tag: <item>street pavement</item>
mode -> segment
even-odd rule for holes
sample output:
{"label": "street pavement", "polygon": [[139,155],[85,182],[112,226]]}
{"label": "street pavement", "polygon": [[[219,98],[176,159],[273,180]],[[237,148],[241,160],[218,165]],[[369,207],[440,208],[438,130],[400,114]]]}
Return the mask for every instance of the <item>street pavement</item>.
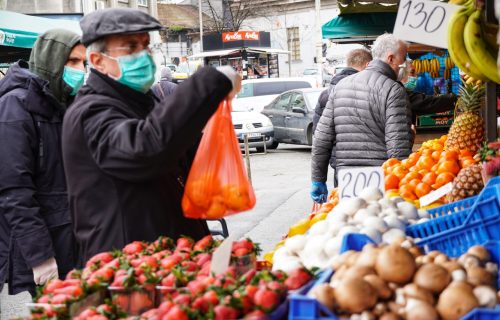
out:
{"label": "street pavement", "polygon": [[[257,202],[256,206],[250,211],[231,216],[226,218],[230,234],[234,234],[237,238],[248,237],[261,244],[263,252],[270,251],[287,231],[290,225],[302,218],[307,216],[311,210],[312,202],[309,195],[310,183],[310,147],[281,144],[277,150],[269,150],[267,154],[251,153],[250,160],[252,183],[256,194]],[[8,320],[15,316],[23,315],[26,311],[23,305],[31,299],[27,293],[8,297],[5,288],[0,297],[0,320]],[[220,228],[220,224],[211,222],[211,228]]]}

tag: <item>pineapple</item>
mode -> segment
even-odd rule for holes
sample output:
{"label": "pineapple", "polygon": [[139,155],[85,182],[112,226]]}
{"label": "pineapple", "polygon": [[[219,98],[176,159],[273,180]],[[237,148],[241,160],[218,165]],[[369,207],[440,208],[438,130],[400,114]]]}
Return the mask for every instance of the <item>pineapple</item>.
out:
{"label": "pineapple", "polygon": [[480,193],[484,186],[481,172],[482,168],[480,164],[476,164],[465,168],[461,169],[457,176],[454,180],[452,190],[447,197],[447,202],[453,202],[469,197],[476,195]]}
{"label": "pineapple", "polygon": [[484,138],[484,121],[479,113],[484,103],[485,90],[484,85],[478,86],[475,84],[467,83],[463,82],[459,91],[459,97],[455,111],[455,115],[459,114],[455,119],[453,124],[450,129],[445,145],[445,149],[465,149],[475,154],[479,149]]}

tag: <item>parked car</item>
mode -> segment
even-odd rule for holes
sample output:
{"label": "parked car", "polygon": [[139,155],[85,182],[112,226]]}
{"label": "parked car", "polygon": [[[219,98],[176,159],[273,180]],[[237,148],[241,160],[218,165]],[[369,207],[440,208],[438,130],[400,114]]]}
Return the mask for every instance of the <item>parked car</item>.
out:
{"label": "parked car", "polygon": [[251,148],[255,148],[259,152],[264,152],[264,143],[267,149],[272,149],[277,147],[274,142],[274,130],[273,125],[270,119],[264,115],[260,113],[248,111],[245,107],[235,107],[233,104],[232,119],[238,141],[241,148],[244,148],[244,135],[247,134],[249,146]]}
{"label": "parked car", "polygon": [[173,72],[175,72],[177,68],[178,67],[174,64],[166,64],[165,67],[167,67]]}
{"label": "parked car", "polygon": [[316,68],[307,68],[303,70],[302,77],[313,79],[315,82],[315,86],[313,87],[319,87],[323,86],[321,75],[318,69]]}
{"label": "parked car", "polygon": [[282,142],[287,143],[307,145],[312,145],[312,121],[315,107],[323,88],[310,88],[308,89],[296,89],[285,92],[279,95],[269,104],[263,109],[262,113],[271,119],[274,129],[274,141],[276,145]]}
{"label": "parked car", "polygon": [[315,80],[311,79],[298,77],[294,78],[272,78],[250,79],[242,81],[242,88],[241,90],[233,101],[233,106],[240,109],[259,112],[278,95],[289,90],[301,88],[311,88],[315,87]]}

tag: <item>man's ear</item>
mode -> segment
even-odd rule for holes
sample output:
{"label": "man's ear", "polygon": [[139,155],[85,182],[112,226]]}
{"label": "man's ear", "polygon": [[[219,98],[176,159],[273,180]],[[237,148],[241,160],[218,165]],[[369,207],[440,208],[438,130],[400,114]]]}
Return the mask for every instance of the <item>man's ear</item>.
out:
{"label": "man's ear", "polygon": [[90,52],[89,55],[89,61],[92,67],[98,71],[101,72],[103,72],[103,67],[102,63],[103,61],[103,57],[100,53],[96,52]]}

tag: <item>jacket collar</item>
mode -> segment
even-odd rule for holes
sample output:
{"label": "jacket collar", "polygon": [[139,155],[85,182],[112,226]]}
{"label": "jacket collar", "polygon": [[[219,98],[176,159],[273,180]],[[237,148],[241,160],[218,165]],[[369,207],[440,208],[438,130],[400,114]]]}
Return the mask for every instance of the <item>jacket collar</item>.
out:
{"label": "jacket collar", "polygon": [[385,62],[379,59],[376,59],[371,61],[366,69],[366,70],[370,70],[378,72],[383,74],[391,79],[395,81],[397,80],[397,75],[391,67]]}
{"label": "jacket collar", "polygon": [[0,83],[0,96],[15,89],[22,89],[26,90],[26,101],[29,101],[25,105],[26,110],[29,112],[38,114],[46,118],[50,118],[56,114],[63,114],[64,108],[58,101],[52,93],[50,89],[49,82],[32,73],[28,68],[28,62],[21,60],[10,67],[6,76]]}
{"label": "jacket collar", "polygon": [[150,89],[146,94],[132,89],[118,82],[94,69],[91,69],[91,72],[84,87],[79,94],[94,93],[101,95],[107,96],[111,98],[119,100],[126,105],[130,107],[136,113],[140,116],[145,116],[153,109],[155,101],[154,97]]}

